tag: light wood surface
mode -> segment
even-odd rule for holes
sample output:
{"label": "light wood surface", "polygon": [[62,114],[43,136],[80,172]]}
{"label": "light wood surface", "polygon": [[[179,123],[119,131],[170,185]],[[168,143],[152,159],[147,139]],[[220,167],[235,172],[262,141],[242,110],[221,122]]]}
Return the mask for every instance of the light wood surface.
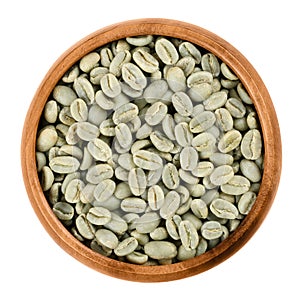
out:
{"label": "light wood surface", "polygon": [[[139,19],[116,24],[102,29],[90,35],[77,43],[63,54],[50,69],[41,83],[32,101],[24,124],[21,149],[22,168],[25,186],[32,206],[44,227],[54,240],[67,252],[81,262],[98,271],[111,276],[132,281],[149,282],[155,282],[175,280],[201,273],[217,265],[227,259],[242,247],[252,236],[260,226],[267,214],[273,202],[280,179],[282,158],[280,132],[276,114],[268,92],[262,80],[253,67],[242,54],[231,45],[216,35],[202,28],[186,23],[173,20],[159,19]],[[75,239],[54,215],[41,189],[37,173],[35,158],[35,148],[38,123],[45,104],[51,92],[59,80],[69,68],[83,56],[95,49],[107,43],[126,37],[146,34],[161,35],[179,38],[189,41],[202,47],[213,53],[223,61],[235,72],[242,82],[253,100],[258,113],[263,135],[265,155],[264,162],[264,172],[260,191],[252,210],[235,232],[224,241],[216,247],[204,254],[186,261],[170,265],[160,266],[141,266],[120,262],[103,256],[93,251]],[[256,259],[248,257],[244,259]]]}

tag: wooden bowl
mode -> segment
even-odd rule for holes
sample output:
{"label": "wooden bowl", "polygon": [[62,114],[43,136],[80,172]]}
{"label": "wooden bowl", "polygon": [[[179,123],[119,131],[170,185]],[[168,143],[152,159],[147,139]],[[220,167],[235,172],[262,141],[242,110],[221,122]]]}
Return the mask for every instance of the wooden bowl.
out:
{"label": "wooden bowl", "polygon": [[[205,271],[217,265],[227,259],[242,247],[254,234],[265,218],[273,202],[279,182],[281,170],[281,143],[279,126],[273,105],[265,85],[253,67],[241,53],[228,43],[216,35],[202,28],[186,23],[172,20],[160,19],[139,19],[116,24],[101,29],[81,40],[63,54],[54,64],[44,78],[35,95],[28,111],[23,130],[21,151],[23,176],[28,195],[32,205],[40,221],[51,236],[63,249],[76,259],[99,272],[115,277],[132,281],[149,282],[169,281],[191,276]],[[259,194],[252,209],[239,226],[227,239],[211,250],[195,258],[169,265],[155,266],[141,266],[117,261],[103,256],[95,252],[78,241],[62,224],[53,213],[45,197],[41,188],[36,166],[35,153],[36,138],[39,120],[48,97],[59,80],[71,66],[86,54],[107,43],[130,36],[143,35],[147,34],[169,36],[189,41],[213,53],[230,67],[240,79],[252,99],[257,111],[263,134],[265,156],[264,161],[264,171]]]}

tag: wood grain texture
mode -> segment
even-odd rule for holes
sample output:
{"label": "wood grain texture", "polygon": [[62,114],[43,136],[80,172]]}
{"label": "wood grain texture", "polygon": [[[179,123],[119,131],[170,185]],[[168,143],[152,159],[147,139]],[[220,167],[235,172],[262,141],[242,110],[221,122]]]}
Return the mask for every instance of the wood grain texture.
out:
{"label": "wood grain texture", "polygon": [[[111,276],[132,281],[147,282],[157,282],[175,280],[201,273],[217,265],[227,259],[242,247],[254,234],[265,218],[273,202],[278,186],[280,178],[282,157],[280,132],[276,114],[269,94],[262,80],[255,70],[245,57],[231,45],[216,35],[202,28],[186,23],[173,20],[161,19],[139,19],[116,24],[104,28],[88,36],[74,45],[59,58],[50,69],[41,83],[33,99],[28,111],[24,125],[21,147],[21,156],[23,176],[29,199],[40,221],[51,236],[65,251],[81,262],[98,271]],[[252,210],[235,232],[224,241],[216,247],[204,254],[189,260],[171,265],[159,266],[140,266],[116,261],[96,253],[74,238],[54,215],[42,191],[38,177],[35,160],[35,148],[38,123],[45,104],[51,92],[59,80],[71,66],[87,53],[105,44],[128,36],[145,35],[147,34],[171,36],[189,41],[202,47],[213,53],[228,65],[237,75],[244,85],[252,99],[257,110],[263,134],[265,154],[264,163],[264,172],[260,191]]]}

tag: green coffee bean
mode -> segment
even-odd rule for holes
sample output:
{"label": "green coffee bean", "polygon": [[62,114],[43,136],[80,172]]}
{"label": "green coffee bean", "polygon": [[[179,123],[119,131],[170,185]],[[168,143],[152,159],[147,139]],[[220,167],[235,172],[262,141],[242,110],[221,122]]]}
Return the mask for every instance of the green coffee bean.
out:
{"label": "green coffee bean", "polygon": [[190,146],[192,142],[193,136],[192,132],[190,131],[189,126],[186,122],[182,122],[178,124],[177,124],[174,129],[175,138],[179,145],[183,147]]}
{"label": "green coffee bean", "polygon": [[163,259],[169,259],[175,257],[177,254],[177,250],[176,246],[172,243],[167,241],[152,241],[148,243],[144,246],[144,248],[145,254],[154,259],[162,260]]}
{"label": "green coffee bean", "polygon": [[250,129],[244,136],[241,143],[241,149],[242,153],[245,158],[250,160],[254,160],[258,159],[261,155],[262,147],[262,140],[260,132],[256,129]]}
{"label": "green coffee bean", "polygon": [[111,178],[112,177],[114,172],[112,167],[110,165],[106,164],[98,164],[89,168],[86,174],[86,180],[91,183],[93,184],[97,184],[101,182],[102,180]]}
{"label": "green coffee bean", "polygon": [[104,225],[108,223],[111,219],[111,214],[109,210],[105,208],[101,207],[93,207],[89,209],[89,212],[88,212],[86,217],[89,222],[95,225]]}
{"label": "green coffee bean", "polygon": [[212,127],[216,120],[215,114],[209,111],[204,111],[198,114],[192,119],[191,120],[189,124],[190,131],[193,133],[199,133],[203,132]]}
{"label": "green coffee bean", "polygon": [[164,38],[161,38],[157,40],[155,44],[155,49],[157,54],[162,61],[164,63],[167,65],[173,65],[178,61],[179,57],[178,53],[174,45],[168,40]]}
{"label": "green coffee bean", "polygon": [[144,71],[152,74],[157,71],[158,71],[159,67],[159,63],[156,58],[149,53],[143,50],[143,49],[139,49],[133,53],[133,59],[136,64]]}
{"label": "green coffee bean", "polygon": [[111,249],[115,249],[118,245],[119,244],[117,236],[111,231],[110,231],[106,229],[100,229],[96,231],[95,235],[97,242],[101,245]]}
{"label": "green coffee bean", "polygon": [[223,91],[218,91],[220,92],[216,92],[211,95],[203,102],[204,108],[208,111],[212,111],[217,109],[221,107],[226,103],[227,99],[227,93]]}
{"label": "green coffee bean", "polygon": [[258,166],[254,161],[250,160],[243,159],[240,163],[240,169],[243,175],[247,178],[252,182],[259,182],[261,179],[261,174],[260,170]]}
{"label": "green coffee bean", "polygon": [[226,193],[230,195],[240,195],[248,191],[250,187],[250,183],[248,179],[242,176],[238,175],[234,175],[226,184],[222,185],[221,186],[221,190]]}
{"label": "green coffee bean", "polygon": [[95,234],[95,229],[93,225],[89,223],[89,222],[87,219],[85,214],[80,214],[76,219],[76,227],[81,236],[89,240],[91,240],[94,238]]}
{"label": "green coffee bean", "polygon": [[49,125],[49,126],[44,127],[39,133],[37,139],[36,146],[38,151],[42,152],[46,152],[47,151],[56,144],[58,137],[58,135],[56,130],[54,126]]}
{"label": "green coffee bean", "polygon": [[53,205],[53,211],[54,213],[60,220],[65,221],[72,220],[72,219],[74,215],[74,209],[72,205],[68,203],[64,202],[58,202]]}
{"label": "green coffee bean", "polygon": [[74,172],[78,169],[80,164],[78,160],[76,158],[69,156],[58,156],[60,157],[55,157],[49,161],[49,167],[55,172],[61,174],[66,174]]}
{"label": "green coffee bean", "polygon": [[226,183],[234,176],[234,172],[232,167],[228,165],[221,165],[214,169],[212,173],[210,175],[210,180],[214,185],[219,186]]}
{"label": "green coffee bean", "polygon": [[118,256],[125,256],[131,254],[138,246],[138,241],[133,237],[128,237],[119,243],[118,245],[114,250],[115,254]]}
{"label": "green coffee bean", "polygon": [[143,94],[143,98],[147,101],[146,102],[151,104],[156,102],[158,100],[162,99],[165,94],[168,90],[168,85],[166,81],[164,80],[155,80],[146,87]]}
{"label": "green coffee bean", "polygon": [[70,106],[70,105],[77,97],[76,93],[69,87],[67,86],[62,85],[58,85],[54,88],[53,93],[53,98],[59,103],[65,106]]}
{"label": "green coffee bean", "polygon": [[80,195],[85,185],[83,181],[79,179],[72,179],[68,184],[66,188],[65,194],[65,198],[67,202],[72,203],[76,203],[80,201]]}
{"label": "green coffee bean", "polygon": [[197,136],[193,138],[192,142],[192,146],[198,151],[200,152],[204,151],[208,151],[212,149],[216,142],[216,138],[211,134],[207,132],[204,132],[197,135]]}
{"label": "green coffee bean", "polygon": [[78,97],[84,100],[88,103],[93,103],[95,98],[95,93],[92,84],[84,77],[79,77],[74,80],[74,84],[73,86],[75,90]]}
{"label": "green coffee bean", "polygon": [[253,192],[249,191],[249,192],[244,193],[241,197],[238,203],[238,209],[241,214],[246,215],[249,213],[256,199],[256,194]]}
{"label": "green coffee bean", "polygon": [[143,150],[139,150],[133,153],[133,160],[136,165],[141,168],[147,170],[155,170],[159,169],[163,166],[163,162],[159,155],[156,154],[149,151]]}
{"label": "green coffee bean", "polygon": [[117,125],[121,123],[126,123],[134,119],[138,114],[138,108],[135,104],[131,103],[127,103],[117,108],[113,114],[112,118],[113,122]]}
{"label": "green coffee bean", "polygon": [[192,147],[186,147],[184,148],[183,148],[180,154],[180,164],[182,169],[187,171],[191,171],[195,169],[197,165],[198,161],[198,153],[196,149]]}
{"label": "green coffee bean", "polygon": [[232,116],[236,118],[241,118],[245,115],[246,111],[246,109],[242,102],[239,100],[235,98],[229,98],[226,103],[225,106]]}
{"label": "green coffee bean", "polygon": [[220,71],[220,65],[215,55],[211,53],[206,53],[208,54],[203,55],[201,61],[202,70],[210,72],[214,77],[217,77],[219,75]]}
{"label": "green coffee bean", "polygon": [[201,219],[206,219],[208,215],[208,209],[206,203],[201,199],[193,199],[191,203],[191,210],[195,216]]}
{"label": "green coffee bean", "polygon": [[218,144],[218,149],[223,153],[227,153],[235,149],[239,146],[242,139],[242,136],[240,132],[234,129],[231,130],[226,132],[222,138],[220,140]]}
{"label": "green coffee bean", "polygon": [[121,75],[121,71],[122,67],[123,64],[129,62],[131,59],[131,55],[129,51],[128,50],[124,50],[117,53],[108,66],[109,66],[109,72],[113,74],[118,77]]}
{"label": "green coffee bean", "polygon": [[204,238],[208,240],[212,240],[221,237],[222,233],[222,228],[220,223],[216,221],[208,221],[204,223],[201,228],[201,233]]}
{"label": "green coffee bean", "polygon": [[165,165],[162,172],[162,180],[165,186],[169,189],[176,189],[179,185],[179,175],[177,169],[173,164],[169,163]]}
{"label": "green coffee bean", "polygon": [[158,124],[163,120],[167,113],[167,106],[163,103],[159,101],[158,101],[154,103],[148,108],[148,109],[145,116],[145,121],[151,126],[157,125]]}
{"label": "green coffee bean", "polygon": [[153,131],[149,136],[152,143],[155,147],[158,150],[164,152],[170,152],[174,147],[174,145],[172,141],[171,141],[160,132],[158,131]]}
{"label": "green coffee bean", "polygon": [[149,207],[153,210],[158,210],[163,206],[164,202],[164,195],[163,191],[160,186],[156,185],[152,185],[154,186],[149,187],[148,192],[147,198],[148,198]]}
{"label": "green coffee bean", "polygon": [[189,56],[193,58],[196,64],[199,64],[201,61],[201,54],[200,52],[192,43],[188,42],[184,42],[179,45],[179,51],[182,57],[186,57]]}
{"label": "green coffee bean", "polygon": [[177,92],[174,93],[172,97],[172,103],[176,111],[182,116],[190,116],[193,110],[193,105],[191,100],[187,94],[186,93],[177,91]]}
{"label": "green coffee bean", "polygon": [[110,179],[107,179],[103,180],[95,187],[93,195],[98,202],[104,202],[110,198],[113,194],[115,190],[116,186],[115,182]]}
{"label": "green coffee bean", "polygon": [[233,119],[230,113],[227,109],[223,108],[219,108],[215,111],[216,121],[217,125],[224,131],[228,131],[232,129],[233,127]]}
{"label": "green coffee bean", "polygon": [[149,233],[156,229],[157,228],[161,220],[161,217],[155,212],[150,212],[143,214],[135,223],[137,232],[142,233]]}
{"label": "green coffee bean", "polygon": [[100,132],[99,131],[98,127],[88,122],[80,122],[79,124],[78,122],[77,130],[76,132],[79,138],[85,141],[90,141],[98,137]]}
{"label": "green coffee bean", "polygon": [[164,202],[159,212],[161,217],[165,219],[168,219],[175,215],[176,212],[179,207],[180,203],[180,198],[179,194],[175,191],[171,191],[167,193],[165,197]]}
{"label": "green coffee bean", "polygon": [[179,234],[183,247],[187,250],[192,250],[197,248],[199,241],[199,236],[196,229],[193,224],[189,221],[187,220],[183,220],[185,221],[181,221],[179,225]]}
{"label": "green coffee bean", "polygon": [[218,198],[220,199],[216,199],[211,202],[210,207],[211,212],[219,218],[232,219],[238,218],[237,217],[239,213],[237,208],[231,203],[225,200]]}

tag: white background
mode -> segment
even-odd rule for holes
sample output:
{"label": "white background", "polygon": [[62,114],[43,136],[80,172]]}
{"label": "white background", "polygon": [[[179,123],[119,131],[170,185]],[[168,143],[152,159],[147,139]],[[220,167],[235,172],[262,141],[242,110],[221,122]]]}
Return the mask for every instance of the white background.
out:
{"label": "white background", "polygon": [[[300,253],[299,245],[300,229],[299,168],[299,139],[300,101],[299,97],[300,65],[299,31],[300,21],[297,1],[288,0],[282,1],[242,1],[224,0],[204,1],[197,0],[181,1],[131,0],[93,1],[84,0],[20,1],[1,1],[0,8],[0,80],[1,163],[0,236],[1,243],[0,252],[0,299],[102,299],[159,299],[166,297],[173,299],[187,299],[191,297],[201,299],[283,299],[299,299],[299,283]],[[32,209],[23,184],[20,161],[20,145],[22,128],[26,113],[37,87],[50,67],[59,56],[77,41],[100,28],[117,22],[144,17],[158,17],[182,20],[205,28],[224,38],[246,56],[261,76],[269,91],[278,115],[283,143],[283,170],[279,189],[272,208],[264,222],[252,239],[237,253],[224,263],[204,273],[175,282],[143,284],[116,279],[99,273],[83,265],[64,252],[47,234]]]}

